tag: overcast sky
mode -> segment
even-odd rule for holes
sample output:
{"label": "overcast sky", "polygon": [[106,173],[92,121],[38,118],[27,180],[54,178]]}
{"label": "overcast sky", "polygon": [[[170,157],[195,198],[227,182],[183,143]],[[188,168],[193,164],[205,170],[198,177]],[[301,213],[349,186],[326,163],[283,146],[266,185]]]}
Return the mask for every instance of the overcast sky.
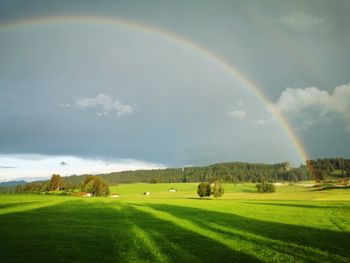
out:
{"label": "overcast sky", "polygon": [[[55,171],[65,175],[87,172],[96,173],[118,170],[206,164],[225,161],[274,162],[288,161],[297,166],[303,159],[288,135],[268,109],[268,105],[262,101],[232,73],[191,47],[152,31],[133,28],[124,24],[99,22],[95,19],[71,20],[65,19],[8,27],[0,27],[0,180],[33,177],[47,177]],[[74,1],[11,1],[0,1],[0,24],[33,18],[63,16],[77,16],[124,19],[180,36],[192,42],[194,46],[202,47],[233,65],[262,91],[286,118],[311,158],[339,156],[350,158],[350,51],[350,1]]]}

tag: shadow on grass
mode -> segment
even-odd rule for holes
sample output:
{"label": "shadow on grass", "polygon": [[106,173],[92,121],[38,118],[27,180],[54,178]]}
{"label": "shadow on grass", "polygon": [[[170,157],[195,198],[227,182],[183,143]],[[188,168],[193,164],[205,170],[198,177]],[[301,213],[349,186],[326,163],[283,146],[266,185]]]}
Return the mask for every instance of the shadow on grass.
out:
{"label": "shadow on grass", "polygon": [[[349,260],[348,248],[350,241],[350,233],[310,227],[281,223],[259,220],[228,213],[210,211],[196,208],[172,205],[154,204],[148,206],[156,210],[165,212],[177,217],[183,219],[193,222],[202,227],[225,235],[229,237],[242,239],[265,246],[273,245],[274,249],[307,261],[332,261],[337,262]],[[251,237],[253,235],[258,238]]]}
{"label": "shadow on grass", "polygon": [[2,242],[0,249],[0,258],[6,262],[130,262],[138,261],[145,262],[256,262],[260,260],[269,262],[302,261],[315,262],[326,261],[343,262],[348,260],[348,246],[350,239],[350,233],[267,221],[240,216],[235,214],[212,211],[197,208],[163,204],[122,204],[118,201],[112,202],[105,199],[92,199],[86,200],[78,199],[63,202],[29,210],[0,215],[0,234]]}
{"label": "shadow on grass", "polygon": [[139,210],[130,205],[122,205],[117,202],[109,202],[96,199],[90,200],[67,201],[49,206],[18,212],[0,215],[0,234],[2,242],[0,249],[0,258],[6,262],[129,262],[134,261],[147,262],[258,262],[255,257],[233,249],[200,234],[183,228],[174,223],[157,218],[148,213]]}
{"label": "shadow on grass", "polygon": [[319,187],[314,187],[309,191],[327,191],[339,189],[348,189],[346,190],[350,189],[350,186],[321,186]]}
{"label": "shadow on grass", "polygon": [[38,202],[14,202],[12,203],[6,203],[0,204],[0,210],[3,209],[8,208],[12,208],[25,205],[30,205]]}

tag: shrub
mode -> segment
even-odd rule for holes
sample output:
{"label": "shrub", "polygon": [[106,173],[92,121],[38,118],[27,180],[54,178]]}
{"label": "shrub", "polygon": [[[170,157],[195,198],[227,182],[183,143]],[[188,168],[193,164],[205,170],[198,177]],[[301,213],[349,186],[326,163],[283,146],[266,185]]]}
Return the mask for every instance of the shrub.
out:
{"label": "shrub", "polygon": [[212,184],[212,193],[217,199],[217,197],[221,197],[224,193],[224,189],[221,183],[221,181],[217,180]]}
{"label": "shrub", "polygon": [[262,193],[268,193],[275,192],[275,186],[271,183],[264,182],[256,184],[257,192]]}
{"label": "shrub", "polygon": [[85,177],[82,186],[82,191],[89,193],[91,193],[92,196],[108,196],[110,192],[109,189],[108,183],[104,181],[102,177],[99,176],[95,176],[89,175]]}
{"label": "shrub", "polygon": [[209,197],[211,194],[212,193],[211,186],[208,182],[203,182],[199,184],[198,187],[197,193],[201,198],[205,197]]}

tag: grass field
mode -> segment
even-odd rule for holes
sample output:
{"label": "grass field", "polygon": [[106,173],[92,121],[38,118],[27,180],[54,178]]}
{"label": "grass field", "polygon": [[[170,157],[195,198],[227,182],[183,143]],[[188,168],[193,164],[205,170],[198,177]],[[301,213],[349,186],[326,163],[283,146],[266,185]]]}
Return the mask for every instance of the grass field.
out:
{"label": "grass field", "polygon": [[[257,194],[253,184],[225,184],[225,195],[220,199],[201,200],[197,198],[196,191],[197,184],[128,184],[111,187],[111,193],[120,194],[120,198],[95,198],[49,195],[30,195],[18,194],[0,195],[0,262],[7,262],[240,262],[350,262],[350,189],[338,189],[318,191],[300,186],[278,186],[275,194]],[[168,192],[171,187],[178,189],[176,193]],[[141,194],[150,190],[151,196]]]}

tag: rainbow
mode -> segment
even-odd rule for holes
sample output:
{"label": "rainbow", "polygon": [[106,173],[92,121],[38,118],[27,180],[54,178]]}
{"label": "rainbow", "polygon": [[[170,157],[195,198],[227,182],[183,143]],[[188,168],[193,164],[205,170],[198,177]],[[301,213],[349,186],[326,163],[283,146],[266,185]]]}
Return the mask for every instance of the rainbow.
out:
{"label": "rainbow", "polygon": [[151,34],[157,37],[163,38],[188,49],[217,65],[227,72],[232,75],[247,88],[261,101],[268,106],[270,110],[290,139],[297,152],[304,161],[309,160],[308,155],[301,142],[289,123],[277,108],[273,106],[273,102],[262,92],[260,88],[243,74],[231,63],[207,49],[186,38],[165,30],[146,24],[133,21],[108,17],[82,16],[54,16],[46,17],[39,17],[7,22],[0,24],[0,30],[10,30],[14,28],[23,27],[34,25],[51,23],[84,22],[91,22],[104,25],[116,25],[124,27],[131,30],[140,31],[144,33]]}
{"label": "rainbow", "polygon": [[269,35],[275,42],[279,42],[281,46],[285,48],[288,53],[292,54],[296,61],[300,66],[304,68],[304,71],[308,73],[311,77],[324,83],[328,83],[328,82],[321,70],[316,63],[312,63],[308,60],[306,55],[302,48],[298,46],[298,42],[292,40],[288,34],[282,30],[278,30],[278,23],[275,22],[273,23],[262,14],[254,11],[253,15],[251,16],[252,20],[259,29]]}

